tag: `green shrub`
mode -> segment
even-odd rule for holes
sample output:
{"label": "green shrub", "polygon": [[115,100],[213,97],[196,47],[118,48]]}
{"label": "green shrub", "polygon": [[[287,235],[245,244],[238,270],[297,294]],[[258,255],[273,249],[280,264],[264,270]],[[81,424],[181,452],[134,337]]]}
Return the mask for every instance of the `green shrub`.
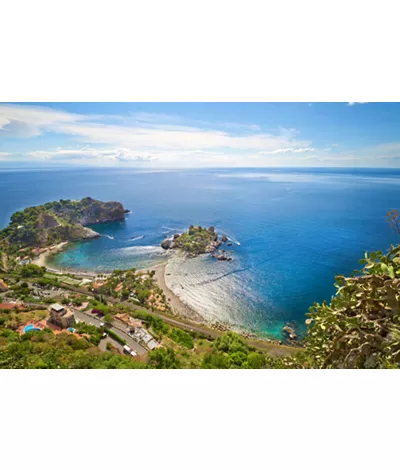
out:
{"label": "green shrub", "polygon": [[173,328],[168,335],[170,338],[178,344],[188,349],[193,349],[194,345],[194,342],[192,337],[190,334],[183,330],[175,328]]}
{"label": "green shrub", "polygon": [[125,345],[126,343],[127,342],[116,333],[113,330],[109,329],[105,329],[105,332],[112,338],[118,342],[122,345]]}

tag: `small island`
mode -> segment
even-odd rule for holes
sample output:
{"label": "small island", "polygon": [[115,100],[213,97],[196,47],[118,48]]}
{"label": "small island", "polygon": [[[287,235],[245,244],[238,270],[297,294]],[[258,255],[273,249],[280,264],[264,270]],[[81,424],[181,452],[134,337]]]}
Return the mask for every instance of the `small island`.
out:
{"label": "small island", "polygon": [[222,245],[228,241],[228,238],[223,234],[220,238],[213,225],[208,228],[191,225],[188,230],[180,234],[176,234],[171,238],[166,239],[161,242],[161,247],[166,250],[177,249],[192,257],[202,254],[211,253],[220,261],[232,261],[231,257],[227,255],[224,251],[217,256],[215,253]]}
{"label": "small island", "polygon": [[[256,338],[248,333],[233,333],[227,325],[217,322],[207,323],[199,312],[193,310],[169,289],[165,281],[165,263],[152,266],[152,270],[118,269],[110,273],[60,271],[47,266],[46,259],[49,255],[61,250],[70,242],[93,239],[102,236],[88,226],[103,223],[124,220],[127,211],[120,202],[103,202],[87,197],[81,200],[61,200],[27,208],[13,214],[9,226],[0,231],[0,335],[3,339],[0,345],[3,367],[100,368],[216,368],[263,368],[274,359],[281,365],[281,357],[292,354],[296,351],[292,346],[283,346]],[[205,228],[191,225],[188,230],[161,242],[164,250],[176,249],[191,257],[206,253],[218,260],[232,260],[228,252],[220,248],[231,245],[226,235],[219,236],[214,227]],[[30,346],[22,348],[23,355],[14,352],[22,343]]]}
{"label": "small island", "polygon": [[47,203],[39,206],[29,207],[12,215],[10,224],[4,229],[0,231],[0,250],[8,255],[20,254],[21,258],[31,254],[35,256],[48,247],[71,241],[89,240],[100,237],[100,234],[86,226],[93,224],[123,220],[127,211],[120,202],[103,202],[87,197],[81,200],[61,200]]}

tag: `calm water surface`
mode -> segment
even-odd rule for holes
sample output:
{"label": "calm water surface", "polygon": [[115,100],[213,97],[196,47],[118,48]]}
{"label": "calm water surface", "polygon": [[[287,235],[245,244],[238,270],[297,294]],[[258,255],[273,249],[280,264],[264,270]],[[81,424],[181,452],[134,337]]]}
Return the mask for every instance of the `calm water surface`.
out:
{"label": "calm water surface", "polygon": [[58,265],[93,270],[110,270],[115,268],[146,267],[166,259],[166,254],[158,245],[164,237],[183,230],[191,224],[214,225],[219,232],[227,234],[234,243],[232,247],[234,262],[222,263],[203,256],[184,263],[177,261],[170,262],[168,282],[180,296],[210,319],[217,319],[278,336],[285,321],[295,321],[301,328],[307,308],[315,301],[329,300],[334,291],[334,274],[348,274],[359,267],[358,261],[366,250],[386,249],[397,240],[385,220],[386,211],[400,206],[400,170],[347,170],[251,169],[143,172],[130,169],[79,169],[81,170],[0,171],[0,225],[6,226],[12,213],[23,208],[62,198],[78,199],[87,196],[103,200],[118,200],[133,212],[122,222],[93,227],[104,236],[98,240],[77,244],[54,260]]}

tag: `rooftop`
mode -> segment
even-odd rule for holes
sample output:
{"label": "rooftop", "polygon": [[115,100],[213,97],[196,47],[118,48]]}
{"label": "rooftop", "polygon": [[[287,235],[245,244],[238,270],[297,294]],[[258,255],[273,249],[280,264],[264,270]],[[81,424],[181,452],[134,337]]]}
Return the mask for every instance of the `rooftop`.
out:
{"label": "rooftop", "polygon": [[63,311],[61,310],[65,310],[65,307],[57,303],[53,303],[55,304],[50,305],[50,308],[55,311],[58,312]]}

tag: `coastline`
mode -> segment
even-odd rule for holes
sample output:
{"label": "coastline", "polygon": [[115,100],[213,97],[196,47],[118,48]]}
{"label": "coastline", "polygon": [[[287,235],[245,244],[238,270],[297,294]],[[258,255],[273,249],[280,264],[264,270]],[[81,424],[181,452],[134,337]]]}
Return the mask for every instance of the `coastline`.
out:
{"label": "coastline", "polygon": [[62,242],[52,247],[48,248],[36,258],[31,261],[38,266],[44,267],[50,272],[57,274],[68,274],[80,276],[85,277],[92,277],[94,278],[103,273],[98,273],[89,271],[81,270],[74,270],[67,268],[62,269],[53,267],[49,263],[49,259],[56,254],[60,253],[71,242],[65,241],[67,242]]}
{"label": "coastline", "polygon": [[65,241],[67,242],[62,242],[52,247],[48,248],[43,252],[39,254],[38,258],[33,259],[34,264],[41,267],[46,267],[46,269],[53,269],[50,265],[49,267],[48,259],[49,257],[58,253],[64,249],[64,248],[69,242]]}
{"label": "coastline", "polygon": [[[155,280],[166,296],[168,302],[174,314],[185,319],[193,321],[197,323],[204,323],[209,324],[203,316],[186,303],[168,287],[165,279],[166,273],[165,273],[168,260],[163,263],[159,263],[146,269],[140,269],[139,271],[146,272],[150,270],[155,270]],[[56,274],[70,274],[85,277],[92,277],[94,278],[106,272],[94,272],[82,270],[74,270],[67,268],[55,268],[49,264],[49,258],[62,251],[70,242],[62,242],[52,247],[48,248],[35,259],[33,260],[34,264],[42,267],[46,267],[47,270]]]}
{"label": "coastline", "polygon": [[[167,283],[166,276],[170,274],[166,272],[171,257],[164,262],[156,264],[145,269],[138,269],[139,272],[155,271],[154,279],[165,295],[168,303],[174,315],[183,320],[196,324],[203,325],[215,331],[235,331],[248,339],[280,345],[280,341],[270,338],[265,338],[242,329],[238,330],[233,326],[220,321],[212,321],[186,302],[169,287]],[[49,248],[32,261],[34,264],[45,267],[51,273],[63,275],[73,275],[85,278],[94,278],[107,273],[104,271],[95,272],[65,268],[60,269],[52,267],[49,263],[49,258],[62,251],[70,242],[63,242]]]}
{"label": "coastline", "polygon": [[154,266],[149,269],[155,271],[155,279],[160,288],[162,289],[167,298],[167,300],[174,314],[181,317],[195,322],[202,323],[206,322],[205,318],[198,312],[191,307],[186,303],[168,287],[165,279],[166,273],[166,269],[168,261]]}

